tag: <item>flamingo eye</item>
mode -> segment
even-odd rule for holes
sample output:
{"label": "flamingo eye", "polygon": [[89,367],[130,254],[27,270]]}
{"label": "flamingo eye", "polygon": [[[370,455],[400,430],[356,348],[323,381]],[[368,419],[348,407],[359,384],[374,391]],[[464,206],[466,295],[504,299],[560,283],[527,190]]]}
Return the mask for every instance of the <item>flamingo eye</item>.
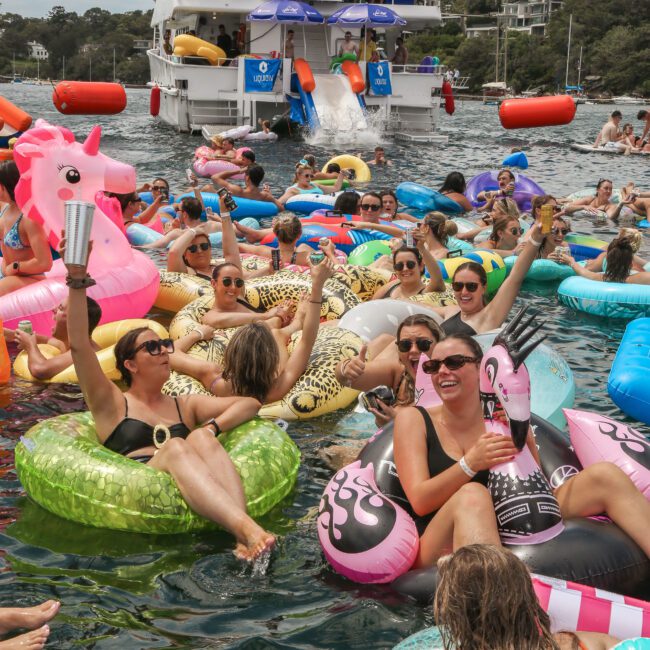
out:
{"label": "flamingo eye", "polygon": [[75,167],[69,166],[62,166],[59,171],[59,175],[63,177],[65,181],[71,184],[75,184],[80,182],[81,178],[79,171]]}

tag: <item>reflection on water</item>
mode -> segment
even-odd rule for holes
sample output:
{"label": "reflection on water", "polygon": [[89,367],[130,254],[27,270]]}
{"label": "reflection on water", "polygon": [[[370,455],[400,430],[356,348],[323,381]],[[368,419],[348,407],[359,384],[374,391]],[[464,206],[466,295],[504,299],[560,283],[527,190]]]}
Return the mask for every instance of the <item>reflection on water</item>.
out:
{"label": "reflection on water", "polygon": [[[254,575],[231,556],[232,538],[220,532],[155,537],[82,527],[49,514],[25,498],[13,468],[13,448],[21,434],[41,419],[83,408],[79,388],[72,385],[38,385],[15,379],[0,392],[0,605],[33,602],[55,596],[65,603],[50,636],[50,647],[137,648],[390,648],[401,639],[431,623],[431,615],[382,587],[364,587],[350,583],[328,569],[320,552],[315,531],[315,508],[331,472],[322,464],[317,451],[330,442],[369,435],[368,420],[357,416],[339,427],[340,412],[289,428],[304,457],[295,494],[262,521],[282,538],[265,575]],[[616,187],[630,180],[650,190],[650,167],[646,159],[586,155],[571,151],[565,143],[592,141],[612,106],[580,106],[572,126],[507,132],[499,127],[496,108],[463,102],[452,119],[441,113],[441,129],[451,137],[449,146],[383,144],[395,167],[374,171],[373,188],[395,187],[402,179],[438,186],[450,170],[461,169],[467,177],[498,165],[514,146],[525,148],[531,165],[527,173],[552,194],[561,195],[609,177]],[[140,183],[164,175],[176,189],[183,186],[184,172],[201,138],[178,134],[148,117],[148,92],[128,91],[129,106],[123,116],[61,117],[52,106],[48,87],[3,87],[3,94],[30,113],[70,128],[81,139],[96,122],[103,125],[102,152],[136,166]],[[530,301],[544,313],[548,342],[566,356],[577,384],[576,406],[622,418],[606,393],[606,379],[625,324],[575,313],[558,304],[554,287],[526,286],[516,305]],[[323,145],[284,142],[255,144],[256,153],[276,194],[290,184],[293,166],[306,152],[314,153],[321,165],[334,154],[354,153],[327,143]],[[574,230],[610,239],[613,230],[595,230],[588,222],[574,221]],[[371,140],[360,147],[368,159],[376,142]],[[621,107],[626,121],[632,121],[632,107]],[[155,318],[167,323],[169,316],[153,312]]]}

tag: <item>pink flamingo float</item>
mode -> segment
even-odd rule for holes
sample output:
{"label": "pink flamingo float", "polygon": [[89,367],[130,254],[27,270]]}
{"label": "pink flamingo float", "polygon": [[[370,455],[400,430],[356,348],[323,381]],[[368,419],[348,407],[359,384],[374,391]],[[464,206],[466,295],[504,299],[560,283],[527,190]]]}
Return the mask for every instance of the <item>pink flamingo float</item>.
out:
{"label": "pink flamingo float", "polygon": [[[120,193],[132,192],[136,185],[134,168],[99,153],[101,127],[95,126],[83,143],[76,142],[74,135],[67,129],[38,120],[34,128],[21,135],[14,148],[14,156],[21,175],[16,190],[16,200],[25,216],[43,225],[50,244],[56,250],[64,224],[64,201],[79,200],[93,203],[97,192],[102,190]],[[158,293],[159,274],[152,260],[143,253],[132,249],[118,224],[98,206],[95,210],[91,235],[93,250],[89,260],[89,272],[98,283],[87,292],[102,306],[102,322],[145,316]],[[35,333],[50,333],[52,324],[52,310],[67,297],[68,291],[65,282],[66,270],[61,260],[57,260],[43,281],[27,286],[0,298],[0,315],[6,327],[15,327],[20,319],[31,319]]]}

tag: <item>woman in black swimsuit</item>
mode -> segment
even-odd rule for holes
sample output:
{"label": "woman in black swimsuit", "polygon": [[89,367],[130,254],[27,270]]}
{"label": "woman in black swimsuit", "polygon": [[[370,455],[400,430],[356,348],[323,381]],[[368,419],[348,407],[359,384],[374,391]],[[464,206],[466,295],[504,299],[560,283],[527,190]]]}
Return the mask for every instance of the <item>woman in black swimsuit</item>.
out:
{"label": "woman in black swimsuit", "polygon": [[[261,403],[250,397],[219,398],[201,395],[190,395],[174,399],[160,392],[170,373],[169,355],[173,350],[173,342],[168,339],[162,340],[149,328],[139,328],[124,335],[115,346],[116,364],[128,388],[125,394],[105,376],[88,336],[86,288],[94,283],[87,274],[85,266],[68,265],[68,333],[73,361],[86,402],[94,418],[98,439],[110,449],[172,475],[184,499],[194,511],[233,533],[238,541],[236,553],[239,557],[252,560],[274,544],[274,537],[259,526],[248,516],[241,480],[230,458],[214,436],[222,430],[228,430],[252,418],[258,411]],[[61,239],[62,257],[65,242]]]}
{"label": "woman in black swimsuit", "polygon": [[[397,414],[394,430],[394,459],[403,489],[414,511],[419,517],[420,545],[414,568],[429,566],[439,557],[466,545],[481,543],[501,546],[492,499],[487,489],[488,470],[499,463],[511,461],[517,452],[511,438],[486,431],[479,390],[481,347],[473,338],[463,335],[451,335],[439,342],[423,367],[424,372],[431,375],[432,384],[442,401],[441,405],[427,410],[419,407],[402,409]],[[621,528],[649,555],[650,504],[627,476],[611,463],[603,462],[592,465],[566,481],[555,492],[563,518],[587,517],[605,512]],[[539,465],[539,457],[533,436],[529,431],[526,444]]]}

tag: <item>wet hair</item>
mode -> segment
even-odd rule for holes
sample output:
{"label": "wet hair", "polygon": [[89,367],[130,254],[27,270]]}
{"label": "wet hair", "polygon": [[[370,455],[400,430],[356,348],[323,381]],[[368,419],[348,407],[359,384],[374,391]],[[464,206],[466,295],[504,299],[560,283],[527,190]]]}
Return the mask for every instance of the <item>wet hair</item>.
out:
{"label": "wet hair", "polygon": [[[396,341],[400,340],[402,328],[421,325],[428,329],[436,343],[440,342],[445,336],[444,332],[433,318],[424,314],[414,314],[404,319],[398,326],[396,334]],[[415,383],[409,372],[404,372],[404,387],[401,399],[398,397],[398,405],[404,405],[412,404],[415,400]]]}
{"label": "wet hair", "polygon": [[114,353],[116,361],[116,367],[119,372],[124,383],[129,387],[132,385],[132,376],[130,372],[125,366],[125,361],[129,360],[133,358],[135,349],[137,346],[136,341],[140,334],[149,331],[154,331],[147,327],[139,327],[128,332],[119,339],[114,348]]}
{"label": "wet hair", "polygon": [[515,176],[513,172],[511,170],[507,169],[502,169],[498,172],[497,176],[497,180],[502,174],[507,173],[510,177],[511,181],[516,181]]}
{"label": "wet hair", "polygon": [[181,200],[181,210],[187,213],[188,217],[193,220],[197,220],[201,218],[202,211],[202,207],[201,203],[197,198],[193,197],[186,197]]}
{"label": "wet hair", "polygon": [[640,120],[645,119],[648,114],[648,111],[644,110],[640,110],[637,114],[637,119]]}
{"label": "wet hair", "polygon": [[464,176],[461,172],[455,171],[448,174],[439,190],[442,193],[451,191],[463,194],[466,190],[466,181]]}
{"label": "wet hair", "polygon": [[216,281],[223,270],[227,267],[232,267],[238,269],[236,265],[230,262],[224,262],[217,265],[213,268],[212,275],[212,280]]}
{"label": "wet hair", "polygon": [[7,161],[0,163],[0,185],[2,185],[10,196],[12,202],[15,202],[15,188],[20,178],[20,174],[17,166],[14,161]]}
{"label": "wet hair", "polygon": [[423,224],[429,227],[430,230],[433,235],[441,244],[445,245],[449,236],[458,232],[457,225],[451,221],[442,212],[430,212],[423,218]]}
{"label": "wet hair", "polygon": [[341,169],[340,165],[337,163],[329,163],[326,168],[326,172],[329,173],[338,173],[342,170]]}
{"label": "wet hair", "polygon": [[294,215],[287,215],[275,219],[273,225],[273,231],[276,235],[279,242],[286,244],[291,244],[296,242],[300,237],[302,233],[302,225],[299,218]]}
{"label": "wet hair", "polygon": [[102,310],[100,306],[92,297],[86,296],[87,309],[88,315],[88,327],[89,335],[91,335],[99,323],[101,319],[102,315]]}
{"label": "wet hair", "polygon": [[607,248],[606,259],[607,263],[603,278],[604,282],[615,282],[624,283],[629,275],[632,268],[634,253],[632,239],[626,236],[620,236],[611,241]]}
{"label": "wet hair", "polygon": [[616,110],[611,113],[611,117],[614,118],[622,118],[622,112],[618,110]]}
{"label": "wet hair", "polygon": [[303,156],[303,160],[305,160],[308,164],[310,166],[314,168],[316,167],[316,160],[314,155],[310,154],[306,154]]}
{"label": "wet hair", "polygon": [[242,152],[241,157],[241,158],[246,159],[252,162],[253,163],[255,163],[256,159],[255,153],[250,150],[249,150]]}
{"label": "wet hair", "polygon": [[398,255],[404,253],[408,253],[412,254],[417,259],[418,265],[422,264],[422,256],[419,250],[415,247],[400,246],[400,248],[394,251],[392,256],[394,265]]}
{"label": "wet hair", "polygon": [[333,210],[342,212],[344,214],[357,214],[360,198],[356,191],[345,191],[338,195],[334,204]]}
{"label": "wet hair", "polygon": [[531,215],[535,218],[535,213],[540,210],[541,207],[551,201],[556,201],[555,197],[551,195],[535,195],[531,201]]}
{"label": "wet hair", "polygon": [[452,340],[456,340],[465,344],[471,351],[473,356],[480,361],[483,357],[483,352],[479,343],[471,335],[463,333],[453,333],[444,337],[444,341]]}
{"label": "wet hair", "polygon": [[278,347],[269,328],[260,323],[254,322],[238,328],[225,349],[223,365],[223,379],[231,383],[233,395],[238,396],[253,397],[261,402],[265,401],[277,376],[280,359]]}
{"label": "wet hair", "polygon": [[251,182],[255,187],[259,187],[265,176],[265,171],[261,165],[254,164],[249,167],[246,173]]}
{"label": "wet hair", "polygon": [[122,213],[125,211],[129,204],[137,201],[139,197],[138,192],[132,191],[134,192],[122,193],[115,193],[109,192],[106,194],[110,197],[116,198],[118,200]]}
{"label": "wet hair", "polygon": [[483,266],[475,262],[470,261],[462,264],[457,267],[454,273],[453,278],[454,280],[458,273],[465,270],[470,271],[476,274],[479,278],[481,284],[485,286],[487,285],[487,274]]}
{"label": "wet hair", "polygon": [[499,240],[499,235],[507,230],[508,224],[513,222],[517,222],[517,226],[520,227],[519,221],[516,217],[512,217],[504,215],[495,218],[493,222],[493,228],[488,238],[488,240],[496,244]]}
{"label": "wet hair", "polygon": [[513,199],[509,198],[500,198],[494,202],[493,209],[494,210],[511,219],[519,219],[520,215],[519,208],[517,204]]}
{"label": "wet hair", "polygon": [[[210,240],[208,235],[204,233],[199,233],[193,238],[192,243],[188,244],[188,249],[190,245],[194,244],[196,239],[199,238],[204,238],[210,244]],[[191,264],[190,264],[185,256],[186,252],[187,254],[187,248],[186,250],[182,256],[182,260],[187,267],[189,268],[193,268]]]}
{"label": "wet hair", "polygon": [[460,548],[452,555],[441,558],[438,562],[439,582],[434,602],[434,615],[442,637],[444,649],[457,648],[464,650],[559,650],[550,630],[550,618],[538,602],[527,566],[510,551],[489,544],[472,544]]}

